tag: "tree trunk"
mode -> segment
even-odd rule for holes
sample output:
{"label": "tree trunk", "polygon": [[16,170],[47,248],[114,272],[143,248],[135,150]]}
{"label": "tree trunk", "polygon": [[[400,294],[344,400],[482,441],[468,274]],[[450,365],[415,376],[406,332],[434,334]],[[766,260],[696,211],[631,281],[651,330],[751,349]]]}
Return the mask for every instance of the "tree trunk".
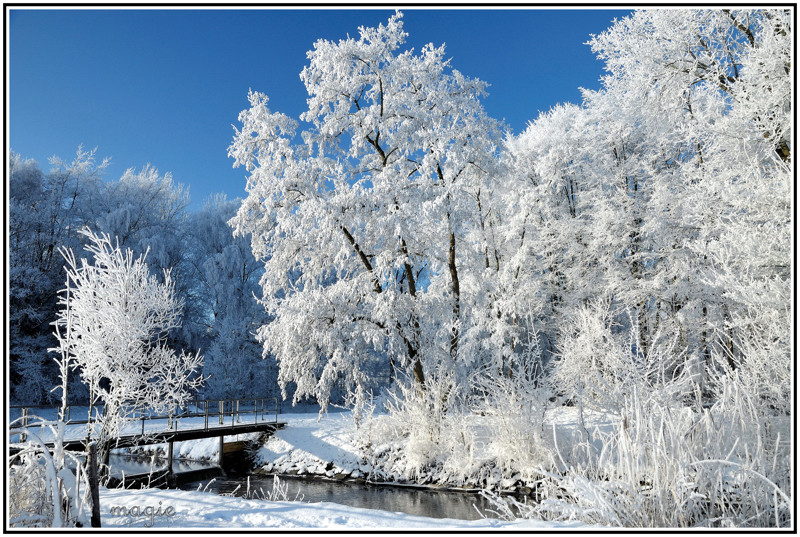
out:
{"label": "tree trunk", "polygon": [[91,527],[101,527],[100,505],[99,494],[99,482],[97,470],[97,461],[96,444],[92,441],[88,447],[89,451],[87,459],[87,473],[89,481],[90,493],[92,506],[91,523]]}
{"label": "tree trunk", "polygon": [[[406,341],[410,361],[412,364],[414,377],[420,390],[424,391],[424,383],[425,381],[423,367],[421,361],[418,356],[418,350],[415,343]],[[404,269],[409,289],[409,294],[416,300],[416,285],[412,267],[407,261],[404,265]],[[420,328],[419,321],[415,310],[412,316],[412,324],[415,341],[419,341]],[[408,259],[408,251],[405,241],[401,237],[401,251]]]}
{"label": "tree trunk", "polygon": [[[416,349],[413,349],[413,374],[419,390],[421,391],[425,391],[425,379],[422,365],[421,360],[417,357],[417,353]],[[410,358],[412,355],[412,349],[409,347],[409,352]]]}
{"label": "tree trunk", "polygon": [[[417,337],[411,342],[403,335],[399,321],[397,321],[396,327],[406,345],[409,361],[412,366],[412,371],[420,389],[424,390],[424,376],[422,364],[418,356],[418,351],[415,341],[418,341]],[[384,291],[375,274],[374,269],[369,259],[360,247],[353,236],[343,224],[339,226],[348,241],[354,249],[365,268],[372,276],[373,292],[380,294]],[[404,269],[408,281],[409,289],[409,293],[416,299],[416,286],[412,268],[409,263],[405,263]],[[413,315],[413,319],[412,324],[415,336],[419,334],[420,327],[416,315]],[[404,254],[408,255],[407,248],[404,240],[401,239],[401,248]]]}
{"label": "tree trunk", "polygon": [[647,356],[649,343],[647,324],[647,300],[643,299],[639,306],[638,318],[639,330],[639,343],[641,355],[643,357]]}
{"label": "tree trunk", "polygon": [[[450,352],[451,358],[455,361],[457,358],[459,333],[460,307],[460,288],[457,268],[456,265],[456,240],[452,229],[449,233],[449,258],[448,262],[452,285],[453,303],[453,325],[451,330],[450,347]],[[448,212],[448,223],[450,216]]]}

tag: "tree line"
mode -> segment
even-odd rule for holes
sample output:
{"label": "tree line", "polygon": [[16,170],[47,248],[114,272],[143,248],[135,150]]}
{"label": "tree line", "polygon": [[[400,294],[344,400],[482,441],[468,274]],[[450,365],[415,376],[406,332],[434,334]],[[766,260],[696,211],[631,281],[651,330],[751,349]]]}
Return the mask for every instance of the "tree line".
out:
{"label": "tree line", "polygon": [[[261,358],[261,350],[251,334],[267,317],[253,297],[264,269],[256,264],[246,240],[234,238],[227,224],[240,203],[220,195],[210,198],[200,210],[190,212],[188,190],[151,166],[127,170],[117,181],[106,181],[102,175],[109,161],[96,162],[95,152],[79,149],[72,163],[53,158],[51,171],[45,172],[36,162],[12,153],[10,158],[9,241],[10,270],[9,300],[10,389],[12,400],[26,404],[54,402],[60,395],[51,390],[61,383],[57,355],[49,350],[59,347],[53,328],[59,313],[58,297],[66,281],[64,250],[92,260],[91,243],[82,230],[108,235],[116,246],[139,257],[146,253],[147,270],[163,284],[165,270],[169,270],[177,299],[183,306],[176,313],[176,328],[167,332],[165,344],[194,353],[201,349],[205,357],[203,376],[209,377],[205,394],[211,397],[239,397],[258,392],[264,396],[275,383],[275,374]],[[90,396],[88,386],[80,382],[71,382],[69,404],[87,403]]]}
{"label": "tree line", "polygon": [[[517,136],[483,111],[486,83],[457,72],[441,47],[426,45],[419,52],[406,49],[401,12],[376,28],[359,28],[359,38],[317,41],[300,76],[309,96],[301,136],[295,119],[269,109],[268,96],[253,91],[228,154],[249,172],[246,197],[232,222],[239,237],[248,233],[255,256],[264,261],[263,302],[273,321],[260,327],[258,337],[277,360],[282,388],[293,385],[295,400],[311,394],[325,401],[335,380],[345,381],[358,402],[370,391],[370,374],[376,361],[421,393],[432,381],[467,386],[473,371],[489,371],[497,377],[525,377],[533,386],[547,376],[563,396],[574,397],[589,384],[615,392],[633,372],[665,376],[690,375],[700,401],[714,398],[716,374],[734,374],[773,408],[788,413],[790,382],[791,210],[791,13],[783,10],[640,10],[591,39],[588,45],[607,66],[600,91],[583,90],[583,103],[560,105],[541,115]],[[611,341],[634,333],[622,347]]]}
{"label": "tree line", "polygon": [[[342,385],[358,404],[379,387],[406,382],[420,392],[443,378],[465,386],[475,371],[490,371],[499,378],[559,379],[558,392],[569,397],[591,378],[598,387],[637,369],[653,374],[692,374],[703,398],[714,397],[709,371],[734,372],[775,408],[787,412],[790,386],[791,178],[791,15],[784,10],[639,10],[590,40],[591,49],[607,64],[601,90],[583,92],[583,103],[560,105],[536,118],[519,136],[485,113],[486,84],[454,69],[442,45],[407,51],[401,12],[376,28],[361,28],[359,38],[316,42],[301,75],[308,94],[308,109],[296,120],[269,108],[267,95],[252,91],[228,153],[248,174],[245,200],[211,199],[201,211],[189,213],[187,190],[150,167],[127,171],[118,181],[104,182],[93,152],[80,151],[72,163],[57,161],[51,173],[14,154],[10,163],[10,325],[12,392],[16,400],[44,401],[55,382],[52,327],[64,272],[59,247],[80,248],[82,226],[108,234],[138,254],[149,249],[148,264],[157,272],[169,268],[183,302],[181,329],[169,333],[171,345],[205,353],[210,393],[233,396],[265,386],[261,379],[277,380],[287,397],[326,400]],[[618,361],[598,350],[621,334],[634,333]]]}

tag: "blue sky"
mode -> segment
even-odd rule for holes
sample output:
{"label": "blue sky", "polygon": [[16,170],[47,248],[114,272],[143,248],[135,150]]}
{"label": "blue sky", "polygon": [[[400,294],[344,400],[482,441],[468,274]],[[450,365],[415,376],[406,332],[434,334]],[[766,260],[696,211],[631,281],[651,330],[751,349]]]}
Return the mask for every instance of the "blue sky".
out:
{"label": "blue sky", "polygon": [[[104,177],[116,181],[129,166],[139,169],[148,162],[190,188],[193,209],[199,208],[211,193],[224,192],[230,197],[245,196],[245,169],[233,167],[227,153],[239,112],[247,106],[248,88],[269,94],[271,109],[297,118],[304,109],[307,95],[298,75],[315,40],[358,37],[358,26],[373,26],[386,21],[394,11],[353,9],[168,10],[12,9],[9,13],[9,63],[8,72],[10,149],[48,169],[51,154],[71,161],[79,144],[113,160]],[[516,134],[540,113],[561,102],[580,102],[579,87],[597,89],[604,68],[584,43],[628,11],[572,9],[452,10],[403,9],[405,30],[410,34],[407,45],[418,51],[425,43],[444,44],[454,68],[492,84],[484,104],[490,116],[505,120]]]}

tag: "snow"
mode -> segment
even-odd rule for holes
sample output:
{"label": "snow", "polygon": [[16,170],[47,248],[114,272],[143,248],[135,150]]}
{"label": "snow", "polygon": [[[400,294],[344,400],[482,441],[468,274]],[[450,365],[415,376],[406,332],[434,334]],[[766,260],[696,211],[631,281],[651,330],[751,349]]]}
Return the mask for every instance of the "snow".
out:
{"label": "snow", "polygon": [[[381,466],[379,460],[365,461],[355,441],[364,432],[356,430],[352,412],[328,413],[320,418],[317,413],[280,415],[280,420],[287,422],[286,428],[276,431],[256,453],[255,460],[263,472],[281,474],[308,474],[336,478],[364,478],[370,481],[406,481],[396,472]],[[581,439],[577,407],[556,407],[547,410],[542,428],[543,442],[553,450],[571,446]],[[483,447],[474,449],[474,469],[479,469],[482,464],[492,466],[496,465],[494,449],[490,449],[489,417],[474,415],[469,417],[469,426],[479,440],[476,444]],[[618,419],[611,415],[585,410],[584,419],[587,429],[607,431],[617,425]],[[426,476],[419,476],[415,483],[425,482],[458,488],[474,488],[454,481],[445,472],[430,470],[436,472]],[[374,452],[408,449],[401,441],[394,440],[374,448]],[[516,479],[507,479],[504,487],[499,472],[495,479],[502,489],[510,489]],[[377,421],[388,418],[386,414],[374,414],[372,420]]]}
{"label": "snow", "polygon": [[[154,489],[132,490],[102,488],[100,493],[102,527],[211,528],[295,528],[360,529],[370,528],[406,530],[413,529],[441,530],[455,528],[480,529],[513,529],[520,530],[556,528],[563,529],[589,527],[579,523],[550,523],[527,520],[510,522],[491,519],[472,521],[428,518],[384,511],[357,508],[324,502],[311,504],[298,502],[250,500],[195,491],[183,491]],[[138,507],[138,513],[149,512],[146,507],[151,506],[156,514],[161,507],[162,516],[126,516],[111,513],[111,507],[123,506],[127,509]],[[169,506],[173,508],[174,516],[163,515]]]}
{"label": "snow", "polygon": [[330,413],[321,417],[316,413],[282,415],[280,419],[287,422],[286,428],[278,431],[258,451],[256,457],[257,462],[269,462],[278,467],[283,466],[290,462],[313,468],[321,463],[323,467],[329,462],[341,469],[351,472],[359,467],[360,456],[352,441],[356,432],[351,412],[344,413]]}
{"label": "snow", "polygon": [[[466,520],[421,517],[402,513],[359,508],[326,502],[311,503],[247,499],[205,492],[168,489],[130,490],[101,488],[101,513],[103,527],[172,528],[271,528],[294,529],[298,528],[407,530],[412,529],[440,530],[457,528],[474,529],[514,529],[519,530],[589,528],[583,523],[559,523],[530,520],[504,521],[496,519]],[[288,422],[286,428],[278,431],[257,451],[257,462],[280,471],[284,468],[303,469],[297,473],[337,475],[369,470],[363,463],[353,442],[355,427],[351,412],[328,413],[322,416],[310,413],[281,414],[280,421]],[[176,443],[175,454],[189,454],[198,459],[215,459],[218,443],[215,438]],[[119,506],[129,509],[138,508],[138,516],[113,515],[110,508]],[[174,511],[174,517],[163,514],[170,505]],[[565,423],[569,420],[558,413],[557,421]],[[161,507],[161,516],[150,516],[143,513],[158,512]],[[326,470],[327,463],[333,463],[333,470]]]}
{"label": "snow", "polygon": [[[252,91],[228,155],[247,168],[247,198],[195,219],[183,211],[187,192],[149,166],[102,188],[92,151],[46,175],[12,155],[11,162],[11,348],[15,400],[48,399],[53,383],[43,358],[52,325],[59,349],[60,398],[106,402],[90,436],[82,425],[30,427],[7,499],[19,522],[81,522],[80,476],[71,479],[61,450],[34,452],[44,440],[97,438],[102,461],[110,440],[126,433],[164,432],[167,421],[127,422],[119,410],[161,413],[188,400],[201,356],[175,353],[196,344],[208,352],[206,398],[293,387],[293,400],[347,401],[354,413],[297,414],[256,452],[257,472],[527,494],[540,500],[526,511],[507,509],[508,517],[548,517],[630,527],[793,525],[791,316],[792,248],[791,48],[793,33],[791,11],[639,10],[587,43],[609,71],[598,91],[583,92],[582,103],[545,111],[519,136],[508,135],[483,109],[485,83],[452,70],[443,47],[401,51],[406,38],[399,11],[379,28],[360,28],[361,40],[317,41],[300,76],[309,95],[302,141],[294,135],[299,122],[268,109],[268,96]],[[177,526],[407,527],[418,518],[321,504],[268,502],[190,491],[106,491],[109,523]],[[213,439],[175,444],[177,457],[214,461],[221,444]],[[141,521],[112,514],[111,505],[132,507]],[[177,429],[205,427],[202,417],[178,421]],[[59,292],[60,257],[66,257],[67,287]],[[170,265],[181,282],[153,276]],[[76,254],[86,241],[95,265]],[[67,390],[70,369],[85,382]],[[213,308],[215,320],[211,327],[201,317]],[[62,488],[75,500],[63,507]],[[135,450],[163,452],[163,444]],[[451,523],[418,519],[426,526]]]}

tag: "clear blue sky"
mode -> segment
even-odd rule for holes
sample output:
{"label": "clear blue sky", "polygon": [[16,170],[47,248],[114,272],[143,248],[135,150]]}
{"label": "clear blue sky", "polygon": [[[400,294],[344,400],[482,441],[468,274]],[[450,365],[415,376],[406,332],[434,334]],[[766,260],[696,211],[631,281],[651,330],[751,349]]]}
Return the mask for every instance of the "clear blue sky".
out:
{"label": "clear blue sky", "polygon": [[[248,88],[269,94],[271,109],[297,118],[304,109],[307,95],[298,75],[306,63],[305,54],[319,38],[334,40],[358,35],[358,26],[373,26],[386,21],[394,11],[352,9],[170,10],[12,9],[9,14],[9,69],[8,73],[10,149],[24,157],[36,159],[46,171],[51,154],[71,161],[79,144],[97,150],[98,157],[112,157],[105,179],[117,180],[128,167],[140,168],[148,162],[190,188],[191,208],[198,208],[213,193],[224,192],[230,197],[244,196],[245,169],[233,167],[227,153],[239,112],[247,106]],[[628,11],[527,9],[523,10],[445,10],[405,9],[403,18],[409,45],[418,51],[425,43],[444,44],[454,68],[492,84],[484,104],[490,116],[504,119],[516,134],[540,113],[561,102],[580,102],[579,87],[597,89],[604,68],[584,43]]]}

